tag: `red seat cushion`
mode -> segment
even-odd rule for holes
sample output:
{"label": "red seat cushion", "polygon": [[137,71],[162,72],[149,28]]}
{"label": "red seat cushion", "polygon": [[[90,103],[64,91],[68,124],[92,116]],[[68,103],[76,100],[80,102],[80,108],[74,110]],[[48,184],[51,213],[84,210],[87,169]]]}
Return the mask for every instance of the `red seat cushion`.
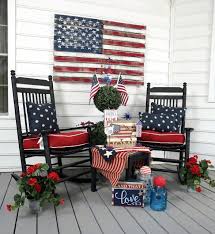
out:
{"label": "red seat cushion", "polygon": [[152,143],[165,144],[184,144],[185,138],[184,134],[179,133],[175,132],[159,132],[151,130],[143,130],[141,136],[141,140],[144,142]]}
{"label": "red seat cushion", "polygon": [[56,134],[50,134],[48,138],[50,148],[58,148],[71,147],[75,147],[83,145],[88,143],[89,141],[89,136],[87,131],[73,131],[69,132],[64,132]]}
{"label": "red seat cushion", "polygon": [[35,136],[31,137],[28,137],[23,140],[23,148],[26,149],[30,150],[35,149],[39,149],[39,145],[38,142],[40,138],[41,137]]}
{"label": "red seat cushion", "polygon": [[[64,132],[52,134],[49,134],[48,139],[50,149],[51,148],[57,148],[74,147],[81,146],[88,143],[89,141],[89,136],[87,131],[73,131],[69,132]],[[23,145],[24,149],[29,149],[27,150],[34,149],[39,149],[39,145],[38,142],[40,138],[41,137],[33,136],[35,137],[30,137],[23,140]]]}

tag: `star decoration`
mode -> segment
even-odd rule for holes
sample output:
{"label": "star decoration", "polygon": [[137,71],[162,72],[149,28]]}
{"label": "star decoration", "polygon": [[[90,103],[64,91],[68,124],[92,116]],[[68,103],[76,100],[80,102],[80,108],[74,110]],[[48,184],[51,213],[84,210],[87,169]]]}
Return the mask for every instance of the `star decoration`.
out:
{"label": "star decoration", "polygon": [[[89,53],[93,53],[100,54],[102,51],[102,43],[103,37],[102,39],[103,34],[102,30],[103,28],[103,24],[101,20],[91,19],[85,19],[81,17],[55,15],[55,19],[54,42],[55,50],[64,51]],[[65,38],[66,40],[59,41],[59,39]],[[76,42],[76,46],[74,45]]]}
{"label": "star decoration", "polygon": [[108,146],[106,147],[98,147],[100,146],[97,147],[101,156],[106,161],[110,161],[115,157],[117,153],[116,152],[113,148]]}
{"label": "star decoration", "polygon": [[105,151],[107,152],[103,155],[105,156],[109,159],[110,156],[112,156],[112,151]]}
{"label": "star decoration", "polygon": [[141,189],[140,192],[138,194],[139,196],[143,196],[144,194],[144,193]]}

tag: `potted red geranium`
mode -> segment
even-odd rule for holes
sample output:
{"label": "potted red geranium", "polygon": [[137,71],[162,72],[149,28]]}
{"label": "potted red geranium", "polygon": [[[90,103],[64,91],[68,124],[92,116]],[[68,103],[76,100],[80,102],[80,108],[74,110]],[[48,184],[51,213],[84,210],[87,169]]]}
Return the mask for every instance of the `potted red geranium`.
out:
{"label": "potted red geranium", "polygon": [[209,175],[208,173],[208,169],[209,167],[213,167],[210,160],[205,160],[205,159],[198,161],[198,157],[199,156],[195,155],[191,157],[190,157],[184,168],[181,168],[181,169],[180,173],[182,178],[184,177],[185,180],[188,188],[188,191],[195,191],[200,192],[202,191],[201,184],[201,179],[204,179],[210,186],[215,187],[215,180],[212,180]]}
{"label": "potted red geranium", "polygon": [[14,204],[7,204],[7,209],[10,211],[20,207],[24,205],[26,198],[29,200],[29,207],[33,213],[37,213],[40,209],[45,203],[52,203],[56,206],[65,202],[59,195],[55,193],[56,185],[60,180],[59,176],[56,172],[52,172],[48,173],[48,165],[39,163],[32,166],[28,167],[26,173],[22,173],[18,181],[18,185],[19,193],[15,194],[14,199]]}

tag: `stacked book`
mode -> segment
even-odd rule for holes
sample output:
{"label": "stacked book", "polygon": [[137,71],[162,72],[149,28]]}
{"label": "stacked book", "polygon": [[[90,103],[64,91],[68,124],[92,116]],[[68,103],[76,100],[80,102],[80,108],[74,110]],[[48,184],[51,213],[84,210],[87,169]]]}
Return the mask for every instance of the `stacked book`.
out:
{"label": "stacked book", "polygon": [[135,146],[136,144],[137,139],[136,134],[136,123],[130,120],[116,120],[111,123],[112,128],[113,127],[113,133],[107,136],[107,142],[108,146],[114,147],[114,148],[118,147],[122,147],[123,148]]}

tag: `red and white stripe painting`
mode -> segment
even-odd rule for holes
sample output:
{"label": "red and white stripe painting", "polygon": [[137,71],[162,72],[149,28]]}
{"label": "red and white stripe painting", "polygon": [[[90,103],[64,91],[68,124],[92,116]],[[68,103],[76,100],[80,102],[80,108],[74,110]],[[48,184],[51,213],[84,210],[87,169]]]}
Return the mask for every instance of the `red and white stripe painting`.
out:
{"label": "red and white stripe painting", "polygon": [[103,27],[102,31],[103,35],[102,46],[102,54],[61,51],[54,50],[54,80],[57,81],[82,82],[88,83],[92,82],[92,77],[95,72],[100,82],[102,82],[102,74],[108,72],[112,77],[112,85],[116,83],[120,72],[123,78],[124,84],[141,85],[143,84],[144,72],[145,42],[145,36],[146,26],[133,24],[123,23],[104,20],[103,23]]}

